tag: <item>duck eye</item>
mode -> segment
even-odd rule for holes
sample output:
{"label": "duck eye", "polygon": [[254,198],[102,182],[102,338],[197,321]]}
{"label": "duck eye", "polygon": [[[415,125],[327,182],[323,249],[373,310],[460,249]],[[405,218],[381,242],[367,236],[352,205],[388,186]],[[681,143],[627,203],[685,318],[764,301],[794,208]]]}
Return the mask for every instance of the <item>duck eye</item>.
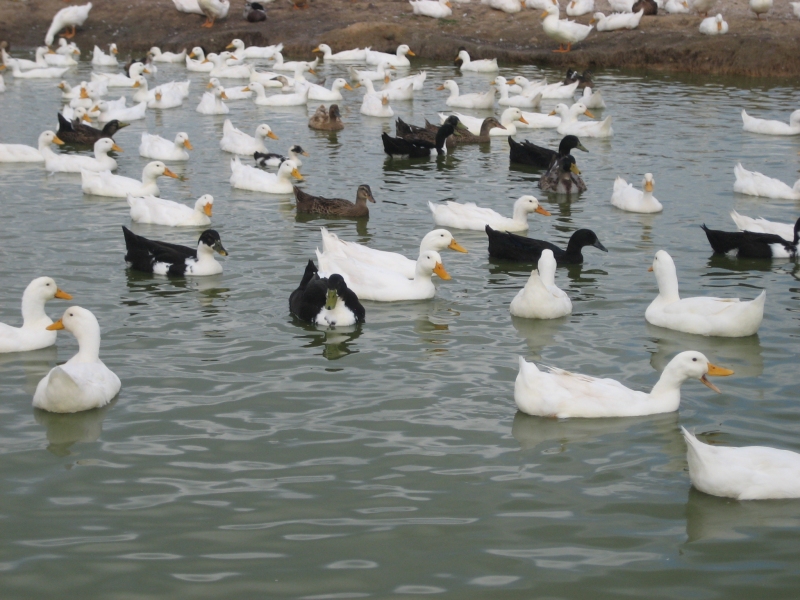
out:
{"label": "duck eye", "polygon": [[691,359],[695,362],[697,361],[697,358],[695,358]]}

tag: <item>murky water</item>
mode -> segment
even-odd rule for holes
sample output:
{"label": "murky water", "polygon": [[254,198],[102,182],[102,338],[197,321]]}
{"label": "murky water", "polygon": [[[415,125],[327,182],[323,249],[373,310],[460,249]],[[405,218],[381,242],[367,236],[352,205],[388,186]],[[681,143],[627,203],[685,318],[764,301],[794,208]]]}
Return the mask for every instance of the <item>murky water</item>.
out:
{"label": "murky water", "polygon": [[[266,121],[281,138],[269,148],[282,151],[297,142],[311,153],[302,168],[307,192],[352,198],[358,184],[369,183],[377,200],[368,222],[296,218],[291,198],[230,189],[229,157],[217,147],[224,119],[194,112],[204,81],[194,73],[191,99],[184,108],[152,113],[118,134],[120,174],[137,177],[146,161],[137,154],[140,132],[188,133],[196,149],[189,164],[174,167],[187,181],[161,180],[162,196],[188,202],[207,192],[215,196],[213,223],[230,253],[221,276],[184,281],[126,272],[121,225],[131,225],[125,200],[83,196],[77,175],[49,175],[38,165],[1,165],[0,321],[18,323],[22,289],[36,276],[48,274],[98,317],[103,331],[102,357],[124,382],[119,399],[103,410],[56,416],[31,409],[33,388],[48,369],[75,353],[75,339],[61,332],[57,349],[0,357],[1,560],[3,599],[41,597],[125,599],[192,597],[382,598],[436,594],[464,597],[542,598],[794,598],[799,584],[797,561],[800,501],[732,502],[691,491],[679,425],[715,433],[719,444],[764,444],[800,451],[797,364],[800,283],[794,263],[744,264],[713,257],[699,224],[732,230],[729,210],[789,222],[799,216],[797,202],[740,197],[732,192],[734,163],[793,182],[797,176],[799,140],[742,133],[739,111],[786,120],[799,90],[784,83],[608,72],[597,76],[617,133],[611,141],[583,139],[591,153],[575,153],[590,190],[572,203],[543,198],[553,217],[532,216],[530,234],[565,244],[572,230],[591,227],[610,253],[587,249],[585,265],[557,271],[557,282],[574,300],[573,315],[549,323],[510,318],[507,305],[529,275],[525,268],[489,261],[483,232],[454,232],[470,253],[442,255],[453,280],[440,283],[434,301],[366,305],[368,323],[356,330],[322,331],[292,322],[287,301],[320,240],[318,226],[327,225],[343,238],[413,255],[432,222],[426,201],[474,201],[507,214],[518,195],[538,192],[536,172],[509,167],[506,141],[461,149],[444,159],[410,163],[385,159],[378,135],[394,123],[359,115],[360,95],[351,93],[341,107],[348,127],[336,136],[312,132],[305,124],[312,109],[270,110],[244,101],[230,102],[232,122],[247,131]],[[690,380],[679,413],[645,418],[560,422],[517,415],[512,395],[518,355],[647,390],[675,352],[697,349],[737,374],[720,382],[721,396]],[[684,294],[752,297],[768,289],[766,315],[758,336],[736,340],[705,339],[648,326],[643,312],[657,290],[648,266],[661,247],[673,254]],[[54,127],[59,97],[53,81],[18,83],[10,75],[0,101],[0,141],[33,144],[44,127]],[[638,184],[647,171],[654,173],[663,215],[638,216],[613,209],[608,201],[616,174]],[[456,74],[451,66],[430,66],[427,86],[413,103],[393,103],[397,115],[418,125],[446,107],[437,83]],[[193,244],[198,231],[134,225],[134,231],[158,239]],[[485,89],[488,77],[456,75],[465,92]],[[517,135],[556,147],[560,135],[546,130]],[[157,80],[186,79],[183,67],[165,66]],[[320,73],[331,81],[343,69],[325,66]],[[67,303],[53,301],[47,312],[59,316]],[[503,69],[536,78],[537,68]]]}

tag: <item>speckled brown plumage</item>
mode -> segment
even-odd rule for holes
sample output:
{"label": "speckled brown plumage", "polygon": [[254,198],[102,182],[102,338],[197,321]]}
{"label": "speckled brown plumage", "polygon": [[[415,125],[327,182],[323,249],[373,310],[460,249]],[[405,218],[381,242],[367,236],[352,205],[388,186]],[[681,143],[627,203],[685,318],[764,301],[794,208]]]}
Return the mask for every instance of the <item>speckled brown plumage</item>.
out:
{"label": "speckled brown plumage", "polygon": [[320,105],[317,110],[311,118],[308,123],[309,128],[317,130],[330,131],[338,131],[344,129],[344,124],[341,120],[341,115],[337,104],[332,104],[327,111],[324,105]]}

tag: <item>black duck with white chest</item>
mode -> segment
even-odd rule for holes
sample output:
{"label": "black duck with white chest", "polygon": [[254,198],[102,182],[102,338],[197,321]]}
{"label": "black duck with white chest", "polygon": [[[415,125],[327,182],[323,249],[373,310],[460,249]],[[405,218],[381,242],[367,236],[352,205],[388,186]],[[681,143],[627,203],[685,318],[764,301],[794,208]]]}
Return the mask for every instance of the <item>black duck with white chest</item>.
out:
{"label": "black duck with white chest", "polygon": [[297,289],[292,292],[289,302],[291,314],[304,321],[328,327],[347,326],[365,322],[365,310],[355,293],[347,287],[345,280],[340,274],[334,274],[327,278],[320,278],[313,260],[309,260],[302,279]]}
{"label": "black duck with white chest", "polygon": [[586,190],[587,186],[580,176],[581,172],[577,167],[574,157],[569,154],[558,159],[548,170],[546,174],[541,177],[538,184],[541,190],[548,192],[565,195],[571,195],[578,194]]}
{"label": "black duck with white chest", "polygon": [[800,219],[798,219],[794,227],[794,236],[791,242],[776,234],[745,231],[737,232],[729,232],[708,229],[703,223],[702,227],[714,252],[718,254],[726,254],[741,258],[769,259],[776,258],[796,258],[798,254],[798,245],[800,241]]}
{"label": "black duck with white chest", "polygon": [[548,169],[560,158],[569,155],[572,149],[576,148],[585,152],[589,152],[582,144],[577,136],[571,135],[567,135],[561,141],[557,150],[553,150],[534,144],[528,140],[524,140],[520,142],[515,141],[511,136],[507,137],[510,148],[510,161],[513,163],[529,165],[534,167]]}
{"label": "black duck with white chest", "polygon": [[593,246],[607,253],[607,250],[600,242],[594,232],[588,229],[581,229],[574,232],[571,237],[565,250],[549,242],[526,237],[506,232],[496,231],[487,225],[486,230],[489,241],[489,255],[494,258],[531,263],[537,263],[543,250],[548,249],[552,251],[558,265],[583,264],[582,248],[586,246]]}
{"label": "black duck with white chest", "polygon": [[376,203],[369,185],[363,184],[358,187],[355,203],[344,199],[319,197],[306,193],[296,186],[293,187],[298,213],[315,214],[356,218],[369,218],[368,202]]}
{"label": "black duck with white chest", "polygon": [[125,259],[131,269],[148,273],[181,277],[186,276],[207,276],[222,273],[222,265],[215,260],[214,251],[225,257],[229,253],[222,247],[220,236],[216,230],[210,229],[202,233],[195,249],[185,246],[152,240],[135,234],[123,225],[127,251]]}

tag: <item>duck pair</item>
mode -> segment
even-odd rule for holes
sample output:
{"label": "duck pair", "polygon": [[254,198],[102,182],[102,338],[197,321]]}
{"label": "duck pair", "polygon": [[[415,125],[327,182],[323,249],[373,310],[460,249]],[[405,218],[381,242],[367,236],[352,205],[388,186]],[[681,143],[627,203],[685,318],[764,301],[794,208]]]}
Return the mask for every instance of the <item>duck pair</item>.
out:
{"label": "duck pair", "polygon": [[512,163],[521,164],[547,169],[546,173],[539,179],[539,186],[542,190],[554,193],[568,195],[580,193],[586,191],[587,187],[581,176],[575,160],[570,153],[573,148],[588,152],[577,136],[567,135],[562,140],[557,151],[536,145],[529,141],[517,142],[509,135],[508,140],[510,148],[509,156]]}

